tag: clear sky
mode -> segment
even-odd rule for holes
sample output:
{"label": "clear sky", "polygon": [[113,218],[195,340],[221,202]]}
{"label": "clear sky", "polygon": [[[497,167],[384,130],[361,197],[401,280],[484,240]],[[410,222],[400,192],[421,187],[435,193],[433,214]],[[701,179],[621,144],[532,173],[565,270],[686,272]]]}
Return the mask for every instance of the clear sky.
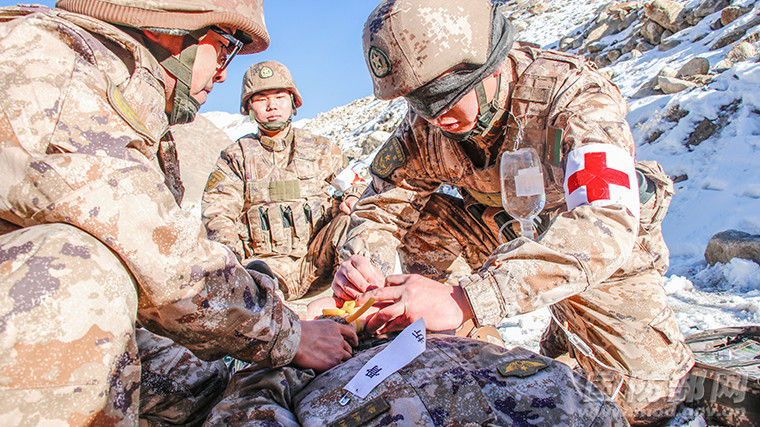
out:
{"label": "clear sky", "polygon": [[[361,35],[364,22],[381,0],[338,0],[326,1],[304,0],[264,0],[265,19],[271,42],[270,47],[262,53],[236,57],[228,69],[227,81],[215,87],[208,100],[201,108],[200,112],[217,111],[239,113],[239,99],[243,75],[249,66],[260,61],[277,60],[289,68],[304,101],[296,119],[313,118],[318,114],[372,94],[372,85],[363,57],[361,45]],[[53,7],[56,0],[26,0],[22,3],[37,3]],[[19,2],[9,0],[0,0],[0,6],[14,5]]]}

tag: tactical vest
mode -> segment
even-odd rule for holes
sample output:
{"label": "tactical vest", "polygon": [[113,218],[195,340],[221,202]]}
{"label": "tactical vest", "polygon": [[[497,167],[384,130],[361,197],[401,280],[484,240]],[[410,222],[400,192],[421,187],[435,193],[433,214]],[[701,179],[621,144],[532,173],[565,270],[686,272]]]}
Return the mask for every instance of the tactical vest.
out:
{"label": "tactical vest", "polygon": [[[320,152],[315,140],[320,137],[311,136],[307,132],[294,129],[292,140],[285,149],[290,152],[288,165],[284,168],[276,168],[266,171],[259,171],[261,156],[271,156],[258,137],[245,137],[238,140],[243,158],[245,181],[243,215],[241,219],[247,230],[241,233],[246,258],[257,256],[287,255],[298,258],[306,256],[309,241],[331,217],[329,200],[325,188],[328,184],[321,179],[317,163],[317,158],[328,156],[330,152]],[[257,176],[266,176],[271,179],[257,179]]]}

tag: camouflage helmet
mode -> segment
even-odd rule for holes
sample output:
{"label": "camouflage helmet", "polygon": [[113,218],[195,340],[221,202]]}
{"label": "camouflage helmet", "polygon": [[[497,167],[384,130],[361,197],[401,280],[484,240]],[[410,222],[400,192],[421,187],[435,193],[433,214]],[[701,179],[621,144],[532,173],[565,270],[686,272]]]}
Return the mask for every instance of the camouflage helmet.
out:
{"label": "camouflage helmet", "polygon": [[483,65],[488,60],[491,29],[492,6],[488,0],[384,0],[371,14],[365,24],[363,32],[363,50],[373,83],[375,96],[380,99],[392,99],[406,94],[426,84],[458,64]]}
{"label": "camouflage helmet", "polygon": [[285,89],[292,93],[293,97],[294,107],[297,108],[302,105],[302,99],[288,69],[282,64],[276,61],[265,61],[251,66],[246,72],[243,78],[240,107],[241,113],[245,115],[249,114],[248,100],[256,93],[273,89]]}
{"label": "camouflage helmet", "polygon": [[56,7],[69,11],[84,14],[105,21],[128,26],[144,30],[167,31],[184,30],[189,32],[212,26],[228,26],[242,31],[251,36],[252,41],[246,43],[241,50],[241,54],[260,52],[267,48],[270,40],[264,22],[262,0],[87,0],[57,0]]}

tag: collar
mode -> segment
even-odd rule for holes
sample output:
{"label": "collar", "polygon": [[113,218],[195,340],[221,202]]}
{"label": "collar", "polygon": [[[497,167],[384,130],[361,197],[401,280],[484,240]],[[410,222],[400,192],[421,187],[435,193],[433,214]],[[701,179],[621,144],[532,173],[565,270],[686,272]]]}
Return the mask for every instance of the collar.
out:
{"label": "collar", "polygon": [[294,135],[295,131],[292,126],[287,135],[283,138],[272,138],[259,133],[259,140],[262,146],[270,151],[278,152],[282,151],[291,146],[294,139]]}

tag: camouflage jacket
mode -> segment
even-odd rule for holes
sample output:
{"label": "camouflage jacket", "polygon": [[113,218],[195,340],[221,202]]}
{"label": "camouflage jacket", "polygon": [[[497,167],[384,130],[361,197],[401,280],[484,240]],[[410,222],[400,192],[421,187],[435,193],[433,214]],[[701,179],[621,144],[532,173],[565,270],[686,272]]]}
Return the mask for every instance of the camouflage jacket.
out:
{"label": "camouflage jacket", "polygon": [[86,231],[118,254],[134,278],[139,301],[138,320],[145,327],[185,345],[203,358],[217,358],[227,354],[264,365],[284,365],[292,360],[300,339],[300,323],[275,295],[273,281],[254,281],[225,246],[206,240],[202,222],[180,208],[165,182],[167,177],[156,160],[168,128],[165,110],[164,84],[158,63],[142,45],[112,25],[81,15],[40,7],[10,7],[0,9],[0,120],[0,169],[5,174],[0,189],[0,216],[4,232],[40,224],[67,223]]}
{"label": "camouflage jacket", "polygon": [[[325,137],[313,135],[305,130],[293,128],[285,138],[278,140],[253,134],[247,135],[223,150],[205,188],[202,201],[202,218],[211,239],[223,243],[232,249],[241,260],[255,256],[286,255],[298,258],[306,255],[310,240],[336,213],[337,205],[329,194],[330,181],[347,166],[347,159],[338,146]],[[359,196],[366,185],[354,185],[343,194]]]}
{"label": "camouflage jacket", "polygon": [[[522,46],[512,50],[506,63],[514,78],[500,81],[511,99],[498,99],[522,122],[525,145],[535,148],[543,161],[548,228],[536,241],[520,238],[499,246],[479,271],[460,280],[477,320],[483,325],[497,325],[504,318],[551,305],[559,312],[592,314],[597,309],[616,332],[601,332],[613,342],[585,339],[598,343],[601,352],[607,354],[608,348],[624,348],[627,334],[636,334],[638,329],[652,331],[665,324],[667,338],[658,351],[672,347],[673,361],[652,375],[670,378],[674,366],[688,366],[691,355],[684,345],[663,291],[661,276],[668,268],[668,251],[661,234],[660,224],[666,208],[651,201],[640,206],[640,221],[628,208],[615,204],[603,206],[584,205],[568,211],[563,185],[568,153],[590,144],[613,144],[633,158],[635,145],[626,120],[627,104],[616,87],[598,73],[580,57]],[[431,195],[444,183],[455,186],[463,196],[465,205],[475,203],[500,208],[499,162],[494,160],[478,167],[457,142],[447,138],[436,128],[411,111],[378,154],[372,165],[373,182],[352,212],[352,224],[341,257],[358,254],[369,257],[386,275],[394,265],[395,251],[405,233],[416,221]],[[496,155],[512,149],[519,128],[511,117],[503,135],[496,140]],[[657,166],[650,171],[661,178],[661,195],[669,201],[673,185]],[[629,301],[631,291],[649,299],[646,309],[637,301]]]}

